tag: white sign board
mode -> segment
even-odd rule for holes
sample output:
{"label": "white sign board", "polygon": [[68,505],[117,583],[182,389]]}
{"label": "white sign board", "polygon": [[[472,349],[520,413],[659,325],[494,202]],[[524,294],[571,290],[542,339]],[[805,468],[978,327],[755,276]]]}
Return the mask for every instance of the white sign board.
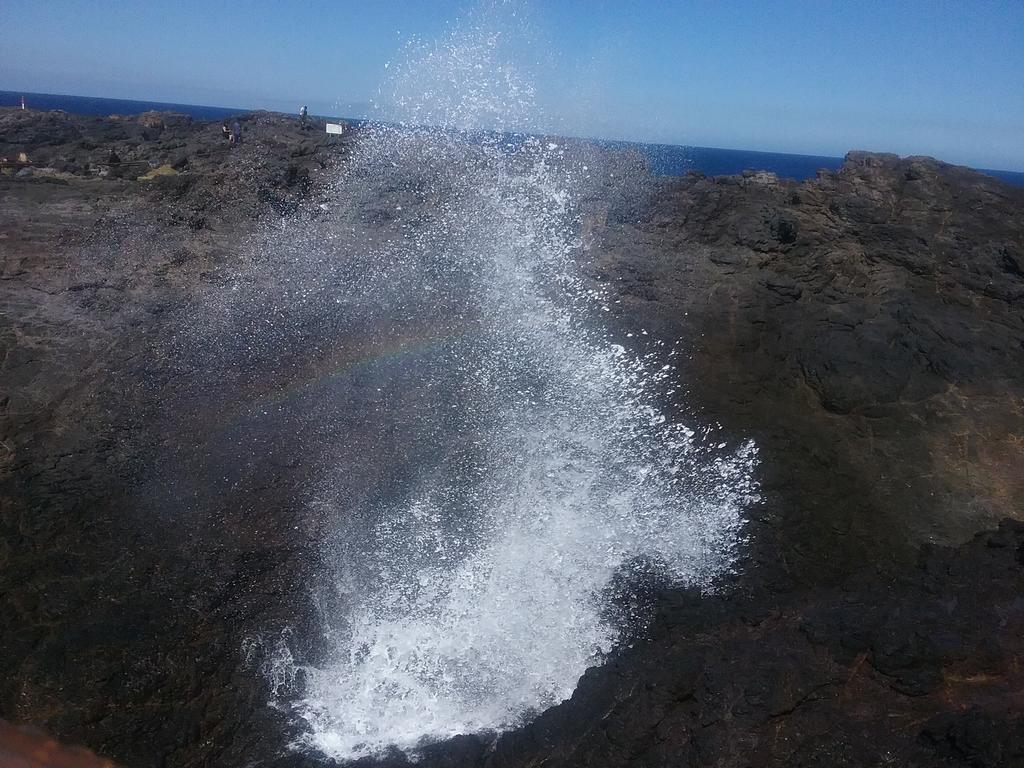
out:
{"label": "white sign board", "polygon": [[343,133],[344,129],[344,126],[340,124],[326,123],[326,134],[335,134],[339,135]]}

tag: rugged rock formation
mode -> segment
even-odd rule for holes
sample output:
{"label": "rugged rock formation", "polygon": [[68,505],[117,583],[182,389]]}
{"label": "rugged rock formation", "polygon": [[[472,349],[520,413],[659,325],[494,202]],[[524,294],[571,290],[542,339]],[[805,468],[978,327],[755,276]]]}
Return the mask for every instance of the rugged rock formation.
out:
{"label": "rugged rock formation", "polygon": [[1024,192],[973,172],[927,159],[850,153],[842,170],[799,185],[764,175],[710,179],[693,175],[663,184],[639,206],[627,200],[612,208],[595,252],[595,273],[622,296],[617,309],[625,325],[644,324],[659,337],[679,341],[690,357],[680,376],[706,417],[725,424],[731,434],[751,434],[763,449],[766,503],[759,516],[762,558],[787,578],[818,585],[871,565],[911,561],[920,542],[958,542],[1003,517],[1024,513],[1024,275]]}
{"label": "rugged rock formation", "polygon": [[[586,193],[584,270],[615,293],[611,322],[679,346],[686,419],[722,425],[723,440],[755,439],[761,448],[764,504],[754,511],[743,570],[715,597],[649,588],[656,614],[648,635],[585,676],[573,699],[496,741],[468,736],[428,749],[426,765],[1012,765],[1022,759],[1021,676],[1024,533],[1010,518],[1024,517],[1024,191],[929,159],[851,154],[842,170],[799,184],[763,174],[654,180],[620,173]],[[183,304],[214,293],[261,223],[325,205],[330,166],[345,156],[359,131],[337,142],[285,118],[260,113],[243,118],[247,143],[229,149],[217,125],[157,114],[119,120],[0,110],[0,157],[27,153],[32,172],[0,176],[0,607],[0,717],[37,725],[127,765],[319,765],[317,758],[283,751],[295,727],[267,705],[267,682],[255,667],[283,627],[301,635],[313,620],[304,586],[316,568],[317,522],[296,506],[292,490],[308,480],[301,437],[209,423],[248,387],[266,386],[256,371],[235,371],[225,391],[214,391],[163,343]],[[172,484],[165,469],[184,453],[197,457]]]}

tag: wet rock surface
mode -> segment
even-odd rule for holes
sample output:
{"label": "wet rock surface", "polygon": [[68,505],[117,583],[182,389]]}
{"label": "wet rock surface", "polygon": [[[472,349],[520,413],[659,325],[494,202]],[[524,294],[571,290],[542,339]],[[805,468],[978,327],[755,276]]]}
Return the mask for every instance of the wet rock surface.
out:
{"label": "wet rock surface", "polygon": [[[715,597],[650,587],[655,616],[646,634],[584,677],[572,699],[499,739],[467,735],[426,750],[425,765],[1014,765],[1023,760],[1022,681],[1024,530],[1014,521],[1024,510],[1024,190],[928,159],[852,153],[841,171],[799,184],[770,176],[601,179],[586,193],[583,268],[610,291],[609,321],[639,346],[645,338],[676,344],[686,419],[721,427],[724,442],[752,438],[760,445],[763,503],[752,512],[747,553],[736,576]],[[330,200],[326,187],[359,132],[334,141],[287,118],[260,113],[243,118],[245,143],[229,148],[215,125],[159,114],[117,119],[0,110],[0,157],[26,152],[33,172],[0,176],[0,607],[0,717],[37,726],[127,765],[321,765],[319,758],[286,751],[297,726],[266,703],[273,692],[261,668],[283,632],[316,637],[307,586],[316,574],[321,521],[294,494],[316,479],[303,455],[367,425],[311,410],[317,391],[302,395],[303,431],[281,429],[299,414],[265,408],[269,396],[299,379],[293,358],[204,371],[178,356],[172,339],[185,306],[213,297],[264,227],[312,216]],[[301,329],[322,342],[304,367],[326,370],[360,354],[361,341],[311,320]],[[344,400],[352,411],[372,407],[372,380]],[[350,456],[353,473],[367,480],[377,471],[369,457]],[[365,212],[387,233],[390,207]]]}

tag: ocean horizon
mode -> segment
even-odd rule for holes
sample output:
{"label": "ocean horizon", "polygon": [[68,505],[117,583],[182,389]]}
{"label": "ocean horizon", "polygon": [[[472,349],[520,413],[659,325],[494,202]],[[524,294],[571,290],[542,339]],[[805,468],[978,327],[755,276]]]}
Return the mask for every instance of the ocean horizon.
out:
{"label": "ocean horizon", "polygon": [[[843,157],[668,144],[589,138],[605,146],[637,149],[646,157],[654,174],[665,176],[679,176],[692,171],[713,175],[733,175],[748,171],[768,171],[782,177],[801,181],[815,176],[819,170],[837,170],[843,163]],[[10,91],[0,91],[0,107],[19,107],[23,96],[29,108],[40,110],[60,110],[76,114],[102,116],[115,114],[130,115],[151,111],[170,111],[188,115],[199,120],[222,120],[230,116],[263,110],[252,108],[230,107],[68,95]],[[1024,172],[979,168],[973,169],[1017,186],[1024,187]],[[364,122],[365,118],[337,115],[337,119],[349,122]]]}

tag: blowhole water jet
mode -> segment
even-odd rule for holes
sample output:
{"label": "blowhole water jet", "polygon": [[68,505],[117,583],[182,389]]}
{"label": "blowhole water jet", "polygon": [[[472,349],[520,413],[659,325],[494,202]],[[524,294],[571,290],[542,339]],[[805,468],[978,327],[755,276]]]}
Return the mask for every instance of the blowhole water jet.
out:
{"label": "blowhole water jet", "polygon": [[[493,25],[501,9],[493,4],[393,69],[395,101],[407,120],[366,128],[336,185],[336,212],[308,226],[290,252],[321,253],[318,243],[346,232],[344,282],[317,276],[304,291],[361,327],[393,335],[396,327],[432,329],[434,344],[407,350],[400,363],[379,363],[373,428],[360,433],[355,451],[397,462],[382,434],[398,435],[405,455],[416,457],[397,482],[354,496],[344,463],[328,468],[313,502],[332,520],[323,544],[324,576],[324,655],[302,666],[288,652],[279,654],[274,680],[302,680],[300,689],[281,695],[306,726],[299,745],[344,760],[418,746],[458,734],[504,730],[570,696],[582,672],[612,651],[623,629],[612,606],[634,572],[705,589],[731,567],[741,530],[741,510],[755,498],[752,443],[730,453],[709,446],[658,406],[672,370],[662,347],[640,356],[619,345],[600,321],[602,300],[577,272],[582,214],[576,194],[598,170],[578,161],[557,141],[499,132],[523,126],[533,108],[530,81],[499,55],[511,30]],[[500,131],[470,134],[463,129],[483,126]]]}

